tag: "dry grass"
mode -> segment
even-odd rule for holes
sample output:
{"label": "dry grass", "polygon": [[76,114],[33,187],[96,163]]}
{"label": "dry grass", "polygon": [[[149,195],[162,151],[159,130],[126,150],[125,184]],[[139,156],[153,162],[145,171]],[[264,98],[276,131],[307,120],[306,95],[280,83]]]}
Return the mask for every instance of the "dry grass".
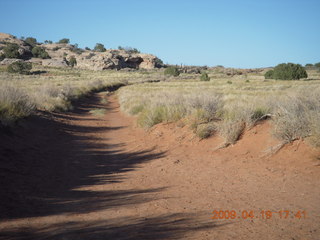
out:
{"label": "dry grass", "polygon": [[141,72],[104,71],[95,72],[91,71],[67,68],[56,68],[34,65],[32,70],[38,74],[27,75],[11,74],[6,72],[4,68],[0,68],[0,86],[1,96],[0,100],[1,112],[1,119],[2,124],[14,123],[17,119],[27,116],[32,112],[28,109],[36,109],[48,111],[64,111],[73,107],[71,102],[93,91],[102,91],[107,87],[122,84],[142,82],[160,79],[160,74],[156,72],[152,72],[148,75]]}
{"label": "dry grass", "polygon": [[34,111],[35,107],[33,103],[26,93],[25,93],[16,87],[12,85],[8,84],[1,84],[0,87],[0,124],[5,125],[5,126],[10,125],[19,119],[30,115]]}
{"label": "dry grass", "polygon": [[[225,138],[226,145],[235,143],[239,138],[244,130],[253,126],[265,116],[272,116],[275,136],[286,142],[299,138],[307,138],[315,145],[320,146],[320,72],[313,70],[308,71],[309,81],[288,81],[264,80],[263,73],[254,73],[243,75],[227,76],[220,68],[207,72],[211,80],[207,82],[199,81],[199,74],[182,74],[175,78],[166,78],[161,71],[137,71],[133,72],[115,71],[101,71],[97,72],[84,70],[51,68],[39,66],[34,66],[34,70],[44,73],[25,76],[7,73],[0,70],[0,82],[2,95],[0,100],[1,112],[1,121],[7,123],[28,115],[35,108],[51,111],[71,109],[73,101],[93,91],[104,91],[106,87],[118,84],[127,84],[131,85],[119,90],[119,100],[123,111],[133,115],[138,115],[138,124],[146,129],[162,122],[173,122],[182,120],[201,138],[205,138],[213,134],[217,133]],[[16,89],[20,89],[19,93],[14,90],[7,89],[8,83]],[[12,108],[7,106],[12,104],[14,111],[4,110]]]}
{"label": "dry grass", "polygon": [[259,121],[269,117],[273,118],[274,132],[277,137],[285,141],[291,141],[297,138],[310,137],[310,141],[319,145],[319,111],[319,106],[320,74],[315,72],[309,73],[312,78],[307,81],[281,81],[271,80],[265,81],[262,74],[248,74],[244,76],[227,77],[221,73],[209,72],[210,82],[201,82],[196,78],[180,80],[183,75],[171,81],[149,84],[149,83],[123,87],[119,92],[119,98],[122,110],[130,114],[138,115],[139,125],[148,128],[160,122],[168,122],[183,119],[201,139],[217,132],[226,139],[226,145],[235,143],[239,138],[244,130],[252,127]]}

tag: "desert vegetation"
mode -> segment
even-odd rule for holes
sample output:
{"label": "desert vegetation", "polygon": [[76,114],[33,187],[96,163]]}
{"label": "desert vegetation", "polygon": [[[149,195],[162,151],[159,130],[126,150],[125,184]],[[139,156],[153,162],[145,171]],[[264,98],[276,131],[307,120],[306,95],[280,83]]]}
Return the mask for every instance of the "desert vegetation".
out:
{"label": "desert vegetation", "polygon": [[96,43],[95,48],[94,46],[94,51],[101,52],[105,52],[106,50],[106,49],[102,43]]}
{"label": "desert vegetation", "polygon": [[180,75],[180,71],[179,71],[178,67],[174,66],[170,66],[166,68],[164,72],[165,75],[176,77]]}
{"label": "desert vegetation", "polygon": [[179,121],[183,126],[187,125],[199,138],[205,138],[215,134],[221,135],[225,140],[225,146],[236,142],[244,131],[251,128],[260,121],[267,119],[271,119],[274,135],[285,143],[301,138],[307,138],[316,145],[319,145],[319,138],[320,120],[319,116],[320,108],[320,97],[319,74],[315,71],[310,71],[309,75],[318,80],[302,81],[284,81],[270,80],[265,83],[263,74],[252,74],[234,77],[223,76],[216,70],[211,70],[208,74],[208,78],[211,77],[212,81],[201,81],[194,79],[180,81],[186,74],[181,74],[175,81],[129,86],[119,90],[119,98],[122,110],[129,114],[138,116],[137,121],[138,125],[145,128],[150,128],[159,123],[166,123]]}
{"label": "desert vegetation", "polygon": [[278,65],[272,70],[270,70],[265,73],[265,78],[267,79],[286,80],[298,80],[302,78],[307,78],[308,76],[306,70],[299,64],[287,63],[283,63]]}
{"label": "desert vegetation", "polygon": [[70,43],[70,39],[66,38],[63,38],[59,40],[58,43],[61,44],[69,44]]}
{"label": "desert vegetation", "polygon": [[[55,111],[64,111],[72,108],[72,102],[88,94],[93,91],[101,91],[109,87],[144,81],[150,81],[155,78],[162,79],[162,74],[155,72],[151,76],[138,72],[105,71],[93,71],[68,68],[60,68],[46,67],[21,61],[17,61],[6,67],[0,67],[0,121],[2,125],[11,125],[18,120],[29,115],[36,110]],[[77,63],[72,58],[68,60],[70,66]]]}
{"label": "desert vegetation", "polygon": [[8,64],[7,71],[10,73],[27,74],[25,75],[30,74],[30,70],[32,69],[32,64],[27,62],[19,61],[15,61],[17,62],[14,62],[9,65]]}

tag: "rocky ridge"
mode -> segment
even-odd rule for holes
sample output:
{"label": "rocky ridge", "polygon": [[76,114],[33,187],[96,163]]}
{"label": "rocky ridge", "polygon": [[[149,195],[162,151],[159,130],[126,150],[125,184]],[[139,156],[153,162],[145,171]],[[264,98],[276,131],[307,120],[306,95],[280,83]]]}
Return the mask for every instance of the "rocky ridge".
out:
{"label": "rocky ridge", "polygon": [[[49,55],[51,59],[44,59],[34,58],[31,51],[33,47],[23,40],[16,38],[10,34],[0,33],[0,55],[3,55],[3,49],[10,43],[18,45],[19,49],[20,58],[26,61],[37,63],[45,66],[60,67],[67,67],[70,59],[75,57],[76,63],[75,68],[92,70],[121,69],[125,68],[138,69],[151,69],[163,67],[162,61],[154,55],[149,54],[133,53],[123,50],[107,50],[104,52],[97,52],[97,51],[81,49],[74,45],[62,43],[43,44],[39,43],[36,46],[43,48]],[[6,65],[17,60],[5,58],[0,63],[2,65]]]}

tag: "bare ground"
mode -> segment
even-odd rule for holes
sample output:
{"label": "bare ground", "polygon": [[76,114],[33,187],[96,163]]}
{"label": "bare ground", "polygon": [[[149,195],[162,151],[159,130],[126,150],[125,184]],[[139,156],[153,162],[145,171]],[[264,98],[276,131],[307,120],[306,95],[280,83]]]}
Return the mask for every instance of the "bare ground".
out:
{"label": "bare ground", "polygon": [[[320,154],[302,141],[297,141],[288,145],[272,156],[266,156],[265,150],[280,143],[272,138],[268,121],[263,123],[245,133],[237,144],[224,149],[213,150],[223,142],[219,137],[215,136],[207,140],[200,141],[185,127],[180,124],[160,124],[147,132],[135,126],[134,119],[120,112],[118,102],[114,96],[108,97],[108,104],[101,104],[101,95],[97,94],[80,102],[73,112],[62,114],[40,114],[22,123],[14,130],[1,129],[0,142],[0,202],[0,239],[60,239],[67,240],[90,239],[274,239],[300,240],[305,239],[320,239]],[[238,214],[235,219],[213,219],[214,211],[234,211]],[[91,114],[90,110],[101,108],[106,110],[106,114],[101,116]],[[272,216],[268,219],[263,219],[262,211],[273,211]],[[298,211],[306,212],[306,218],[295,216]],[[288,210],[290,215],[286,219],[284,211],[280,217],[280,210]],[[251,210],[254,215],[246,216]]]}

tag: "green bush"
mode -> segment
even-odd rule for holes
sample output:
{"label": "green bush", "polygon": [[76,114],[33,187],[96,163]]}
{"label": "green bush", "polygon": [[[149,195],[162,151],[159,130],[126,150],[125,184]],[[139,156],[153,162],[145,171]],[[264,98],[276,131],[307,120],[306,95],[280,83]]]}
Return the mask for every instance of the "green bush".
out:
{"label": "green bush", "polygon": [[25,42],[33,47],[37,45],[37,41],[36,38],[31,37],[27,37],[25,40]]}
{"label": "green bush", "polygon": [[282,80],[298,80],[301,78],[307,78],[308,76],[306,70],[299,64],[287,63],[283,63],[276,66],[273,71],[273,79]]}
{"label": "green bush", "polygon": [[72,48],[71,51],[75,53],[80,54],[84,52],[84,50],[80,48],[79,47],[77,43],[73,45],[72,44]]}
{"label": "green bush", "polygon": [[162,60],[158,58],[156,58],[155,61],[155,66],[160,68],[161,67],[164,65]]}
{"label": "green bush", "polygon": [[45,51],[46,50],[40,47],[35,47],[32,49],[32,53],[34,57],[45,59],[49,59],[50,58],[49,54]]}
{"label": "green bush", "polygon": [[168,75],[176,77],[180,75],[180,73],[177,67],[171,66],[169,67],[167,67],[164,72],[165,75]]}
{"label": "green bush", "polygon": [[210,81],[210,78],[207,73],[202,73],[200,79],[200,81]]}
{"label": "green bush", "polygon": [[32,69],[32,64],[30,63],[19,61],[17,62],[15,62],[11,64],[7,67],[7,71],[11,73],[28,74],[30,74],[30,70]]}
{"label": "green bush", "polygon": [[57,43],[62,44],[69,44],[70,40],[71,39],[65,38],[62,39],[58,41],[60,42]]}
{"label": "green bush", "polygon": [[105,52],[106,50],[103,44],[100,43],[96,43],[95,48],[94,46],[94,51],[101,52]]}
{"label": "green bush", "polygon": [[19,51],[18,52],[19,48],[18,44],[10,43],[6,45],[3,49],[4,54],[2,54],[6,57],[4,58],[19,58],[21,57]]}
{"label": "green bush", "polygon": [[274,71],[272,70],[270,70],[266,72],[264,76],[266,80],[267,79],[273,79],[273,77]]}
{"label": "green bush", "polygon": [[74,67],[76,64],[77,66],[77,63],[76,58],[72,56],[69,60],[68,63],[69,66]]}
{"label": "green bush", "polygon": [[312,66],[314,65],[309,63],[304,66],[306,67],[314,67]]}
{"label": "green bush", "polygon": [[314,66],[320,68],[320,62],[316,63],[315,62]]}
{"label": "green bush", "polygon": [[119,51],[120,50],[123,50],[127,52],[128,53],[140,53],[140,52],[137,48],[127,47],[118,46]]}

